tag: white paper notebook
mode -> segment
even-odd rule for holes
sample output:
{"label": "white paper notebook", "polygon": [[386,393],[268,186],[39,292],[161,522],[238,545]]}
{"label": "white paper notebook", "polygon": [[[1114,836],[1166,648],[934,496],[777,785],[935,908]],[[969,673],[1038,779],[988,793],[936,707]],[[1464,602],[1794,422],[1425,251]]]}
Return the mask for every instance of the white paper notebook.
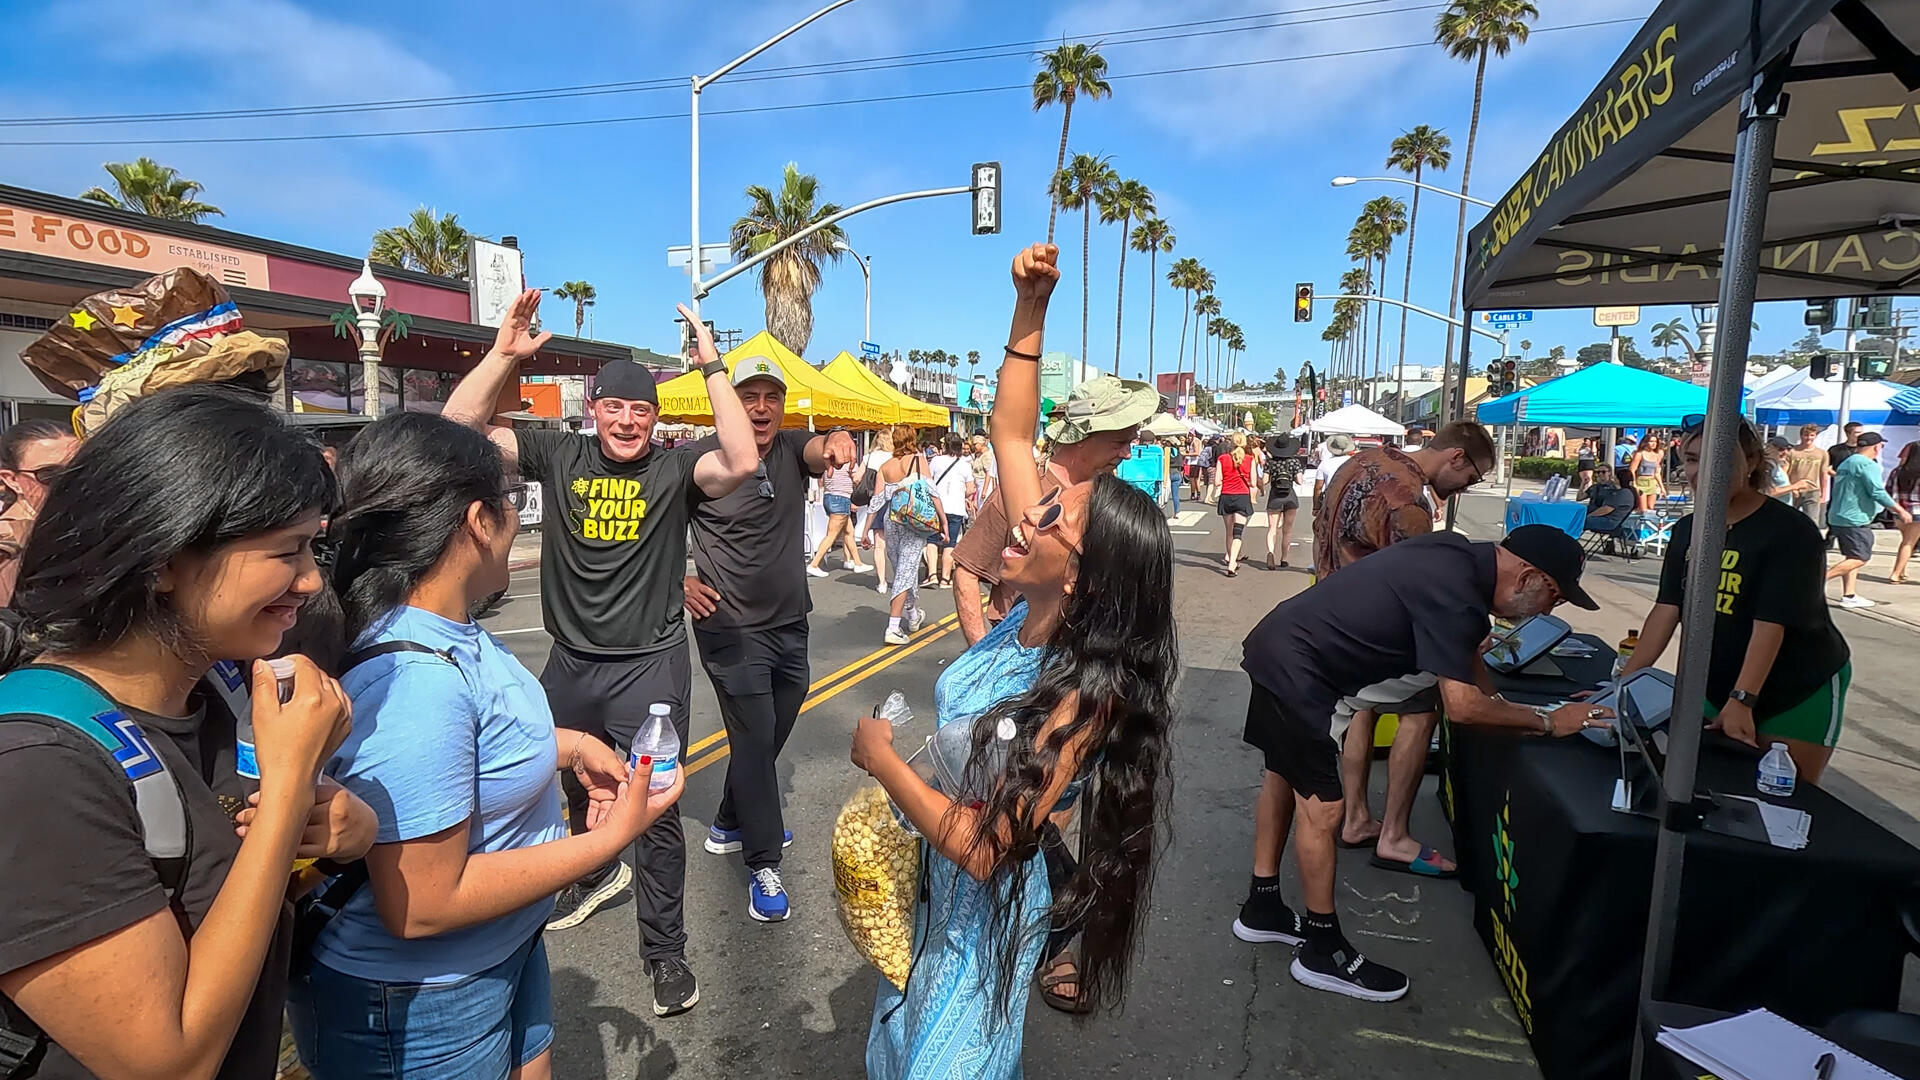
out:
{"label": "white paper notebook", "polygon": [[1835,1060],[1830,1080],[1899,1080],[1892,1074],[1813,1033],[1762,1008],[1719,1021],[1688,1028],[1663,1028],[1656,1041],[1724,1080],[1814,1080],[1816,1063],[1822,1054],[1831,1053]]}

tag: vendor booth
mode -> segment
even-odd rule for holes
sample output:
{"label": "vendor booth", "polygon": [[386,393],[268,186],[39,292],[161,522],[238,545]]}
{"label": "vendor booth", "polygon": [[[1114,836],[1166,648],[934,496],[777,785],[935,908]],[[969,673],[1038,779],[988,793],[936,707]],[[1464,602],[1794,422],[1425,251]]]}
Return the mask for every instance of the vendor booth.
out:
{"label": "vendor booth", "polygon": [[1313,433],[1319,435],[1345,434],[1398,438],[1405,438],[1407,428],[1362,405],[1354,404],[1335,410],[1293,429],[1293,434]]}
{"label": "vendor booth", "polygon": [[1491,426],[1520,425],[1574,426],[1596,428],[1641,427],[1677,428],[1686,416],[1705,414],[1709,397],[1705,388],[1642,369],[1609,363],[1599,363],[1479,405],[1475,414],[1480,423]]}
{"label": "vendor booth", "polygon": [[[1525,892],[1580,853],[1584,835],[1609,812],[1582,800],[1578,814],[1528,816],[1482,773],[1472,747],[1456,739],[1447,760],[1460,850],[1483,848],[1490,833],[1499,857],[1468,876],[1478,924],[1501,969],[1547,1078],[1671,1075],[1654,1037],[1675,1003],[1723,1012],[1771,1006],[1792,1022],[1820,1029],[1849,1020],[1843,1009],[1897,1009],[1901,922],[1919,861],[1911,847],[1830,801],[1801,805],[1814,815],[1807,844],[1797,852],[1707,835],[1707,818],[1724,804],[1702,794],[1751,794],[1758,753],[1718,737],[1701,746],[1707,674],[1754,301],[1913,293],[1920,278],[1920,5],[1906,0],[1665,0],[1469,238],[1462,282],[1465,319],[1484,309],[1693,304],[1711,339],[1703,460],[1669,733],[1650,789],[1657,834],[1623,873],[1531,908]],[[1589,945],[1584,937],[1534,938],[1520,927],[1528,913],[1617,910],[1645,929],[1641,951],[1628,940]],[[1747,955],[1696,952],[1693,934],[1735,904]],[[1793,897],[1844,893],[1855,907],[1811,942]],[[1521,769],[1549,773],[1548,756],[1612,754],[1598,746],[1542,741],[1506,746]],[[1718,904],[1711,894],[1735,872],[1756,885]],[[1565,967],[1565,949],[1594,950],[1600,965],[1577,972]],[[1563,803],[1607,796],[1571,793],[1563,780],[1548,783]],[[1800,953],[1820,959],[1812,965],[1753,963]],[[1798,1062],[1778,1075],[1813,1074]]]}
{"label": "vendor booth", "polygon": [[886,403],[890,411],[886,424],[904,423],[916,427],[949,428],[951,415],[948,409],[921,401],[897,390],[843,350],[819,371],[835,384],[856,392],[869,399]]}
{"label": "vendor booth", "polygon": [[[722,358],[731,373],[740,363],[763,360],[778,368],[788,388],[784,426],[791,428],[823,428],[837,425],[852,428],[873,428],[891,424],[895,410],[891,404],[846,387],[810,366],[763,330]],[[706,390],[705,377],[695,370],[674,378],[658,386],[662,419],[705,426],[712,426],[712,404]]]}

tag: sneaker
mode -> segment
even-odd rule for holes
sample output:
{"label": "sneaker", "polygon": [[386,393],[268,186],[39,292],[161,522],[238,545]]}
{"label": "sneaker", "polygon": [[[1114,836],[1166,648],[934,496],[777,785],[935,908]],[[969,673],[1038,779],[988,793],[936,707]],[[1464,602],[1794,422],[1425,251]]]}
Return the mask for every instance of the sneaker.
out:
{"label": "sneaker", "polygon": [[815,565],[809,563],[806,569],[807,576],[818,578],[825,578],[830,575],[827,571]]}
{"label": "sneaker", "polygon": [[1397,1000],[1408,992],[1409,982],[1405,974],[1368,960],[1348,944],[1328,956],[1303,947],[1296,955],[1290,967],[1292,977],[1303,985],[1370,1002],[1389,1002]]}
{"label": "sneaker", "polygon": [[790,912],[789,902],[778,868],[764,867],[753,872],[749,888],[749,914],[752,919],[761,922],[775,922],[787,920]]}
{"label": "sneaker", "polygon": [[[744,850],[740,830],[724,830],[716,826],[711,826],[704,844],[705,850],[710,853],[720,855],[735,853]],[[782,848],[790,847],[793,841],[793,833],[789,830],[784,830]]]}
{"label": "sneaker", "polygon": [[1876,602],[1863,596],[1854,595],[1850,596],[1842,596],[1837,605],[1843,608],[1854,609],[1870,608],[1876,606]]}
{"label": "sneaker", "polygon": [[1274,943],[1299,947],[1304,941],[1304,931],[1300,915],[1284,903],[1256,903],[1250,900],[1242,906],[1240,916],[1232,923],[1232,933],[1240,940],[1251,943]]}
{"label": "sneaker", "polygon": [[844,565],[843,569],[850,573],[863,573],[870,572],[874,569],[871,565],[862,563],[855,563],[848,565]]}
{"label": "sneaker", "polygon": [[905,627],[907,634],[917,633],[924,626],[926,619],[926,610],[916,607],[912,612]]}
{"label": "sneaker", "polygon": [[889,645],[904,645],[909,643],[911,639],[904,630],[888,629],[883,636],[884,642]]}
{"label": "sneaker", "polygon": [[679,956],[649,962],[653,984],[654,1010],[657,1016],[666,1017],[685,1013],[699,1002],[699,994],[696,979],[685,959]]}
{"label": "sneaker", "polygon": [[584,879],[564,888],[556,899],[555,910],[544,928],[549,931],[565,930],[578,925],[590,917],[601,907],[627,889],[632,881],[633,872],[623,861],[615,860],[612,870],[595,879]]}

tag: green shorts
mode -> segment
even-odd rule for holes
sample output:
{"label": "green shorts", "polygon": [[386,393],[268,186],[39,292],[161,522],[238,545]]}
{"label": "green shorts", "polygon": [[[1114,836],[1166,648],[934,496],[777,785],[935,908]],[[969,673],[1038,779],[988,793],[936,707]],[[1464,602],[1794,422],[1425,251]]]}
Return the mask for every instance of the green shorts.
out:
{"label": "green shorts", "polygon": [[[1756,723],[1757,734],[1762,737],[1788,738],[1829,748],[1836,745],[1842,728],[1845,697],[1851,680],[1851,666],[1849,662],[1836,672],[1827,682],[1801,702],[1782,712]],[[1709,702],[1704,713],[1709,720],[1715,717],[1720,709]]]}

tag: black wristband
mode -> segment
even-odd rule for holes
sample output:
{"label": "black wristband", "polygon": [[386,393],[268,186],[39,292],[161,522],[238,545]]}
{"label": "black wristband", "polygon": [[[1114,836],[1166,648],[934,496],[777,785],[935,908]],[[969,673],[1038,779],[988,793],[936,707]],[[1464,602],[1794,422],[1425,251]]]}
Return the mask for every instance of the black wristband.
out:
{"label": "black wristband", "polygon": [[715,375],[725,375],[727,371],[724,360],[716,359],[700,366],[700,370],[704,377],[710,378]]}
{"label": "black wristband", "polygon": [[1036,353],[1029,353],[1016,349],[1011,346],[1007,346],[1004,350],[1006,354],[1018,358],[1036,362],[1041,361],[1041,356]]}

